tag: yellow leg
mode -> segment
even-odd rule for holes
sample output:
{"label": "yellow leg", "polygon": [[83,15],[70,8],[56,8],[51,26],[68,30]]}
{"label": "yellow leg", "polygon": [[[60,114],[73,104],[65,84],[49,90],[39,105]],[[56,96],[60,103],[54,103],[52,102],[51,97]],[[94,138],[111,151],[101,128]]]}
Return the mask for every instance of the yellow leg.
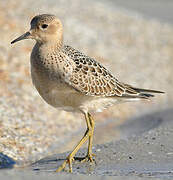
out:
{"label": "yellow leg", "polygon": [[96,155],[92,153],[92,144],[93,140],[94,128],[95,123],[94,120],[90,114],[88,112],[89,123],[90,121],[91,132],[89,136],[88,150],[87,155],[82,161],[82,162],[87,161],[93,162],[93,156],[94,156]]}
{"label": "yellow leg", "polygon": [[90,123],[92,128],[91,133],[91,135],[89,137],[88,152],[88,154],[87,154],[90,161],[93,162],[93,160],[92,156],[95,156],[95,154],[92,154],[92,144],[93,140],[94,128],[95,124],[94,120],[90,114],[89,115]]}
{"label": "yellow leg", "polygon": [[[61,171],[65,168],[67,163],[68,163],[69,167],[69,172],[72,172],[72,162],[74,159],[74,157],[77,152],[80,148],[87,140],[89,138],[94,135],[93,134],[91,123],[90,116],[89,114],[85,114],[85,118],[87,125],[87,129],[83,137],[79,142],[78,144],[74,149],[68,156],[66,160],[64,162],[56,171],[56,172],[60,172]],[[90,149],[89,152],[92,150],[92,139],[89,140],[91,141],[90,144],[89,142],[90,146],[88,149]]]}

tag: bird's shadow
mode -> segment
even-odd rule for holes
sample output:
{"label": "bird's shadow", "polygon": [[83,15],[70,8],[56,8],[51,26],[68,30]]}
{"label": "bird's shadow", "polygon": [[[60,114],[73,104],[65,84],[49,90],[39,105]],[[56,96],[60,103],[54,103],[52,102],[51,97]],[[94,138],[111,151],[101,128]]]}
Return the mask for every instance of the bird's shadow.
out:
{"label": "bird's shadow", "polygon": [[[53,156],[46,157],[40,160],[33,163],[32,163],[31,167],[33,171],[46,171],[55,172],[58,167],[66,160],[65,156],[67,156],[69,152],[68,153],[64,153],[56,155],[51,155]],[[85,158],[85,156],[83,157],[80,156],[80,152],[74,157],[73,166],[73,172],[78,172],[76,171],[80,168],[87,169],[88,173],[90,170],[91,166],[96,165],[96,161],[94,159],[94,163],[92,165],[88,162],[81,163]],[[66,167],[68,173],[68,166],[67,168]],[[83,149],[82,150],[83,152]]]}

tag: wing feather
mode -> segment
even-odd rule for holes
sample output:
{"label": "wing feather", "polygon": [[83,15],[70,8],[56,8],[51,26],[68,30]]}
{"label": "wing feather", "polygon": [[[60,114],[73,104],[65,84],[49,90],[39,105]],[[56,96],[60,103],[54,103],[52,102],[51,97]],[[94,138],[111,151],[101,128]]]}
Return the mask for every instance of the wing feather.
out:
{"label": "wing feather", "polygon": [[126,85],[120,82],[104,67],[98,62],[92,58],[91,58],[76,50],[69,46],[64,46],[63,49],[63,53],[67,55],[68,57],[74,61],[75,65],[69,80],[70,85],[74,87],[76,90],[89,96],[112,96],[125,97],[129,96],[136,97],[139,95],[139,92],[129,86]]}

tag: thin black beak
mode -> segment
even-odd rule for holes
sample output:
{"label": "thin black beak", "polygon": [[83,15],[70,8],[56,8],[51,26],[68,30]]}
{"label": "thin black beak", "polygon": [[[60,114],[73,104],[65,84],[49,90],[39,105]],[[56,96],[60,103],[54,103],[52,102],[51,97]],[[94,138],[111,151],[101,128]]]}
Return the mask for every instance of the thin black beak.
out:
{"label": "thin black beak", "polygon": [[26,39],[30,39],[31,37],[31,33],[29,31],[27,32],[16,39],[11,42],[11,44],[12,44],[18,41]]}

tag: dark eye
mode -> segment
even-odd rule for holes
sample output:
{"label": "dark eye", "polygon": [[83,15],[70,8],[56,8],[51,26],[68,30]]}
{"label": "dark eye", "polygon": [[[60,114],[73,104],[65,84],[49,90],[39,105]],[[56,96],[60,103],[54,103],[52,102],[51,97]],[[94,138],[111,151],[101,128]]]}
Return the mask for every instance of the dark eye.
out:
{"label": "dark eye", "polygon": [[46,24],[42,24],[41,28],[42,27],[44,29],[45,29],[49,26]]}

